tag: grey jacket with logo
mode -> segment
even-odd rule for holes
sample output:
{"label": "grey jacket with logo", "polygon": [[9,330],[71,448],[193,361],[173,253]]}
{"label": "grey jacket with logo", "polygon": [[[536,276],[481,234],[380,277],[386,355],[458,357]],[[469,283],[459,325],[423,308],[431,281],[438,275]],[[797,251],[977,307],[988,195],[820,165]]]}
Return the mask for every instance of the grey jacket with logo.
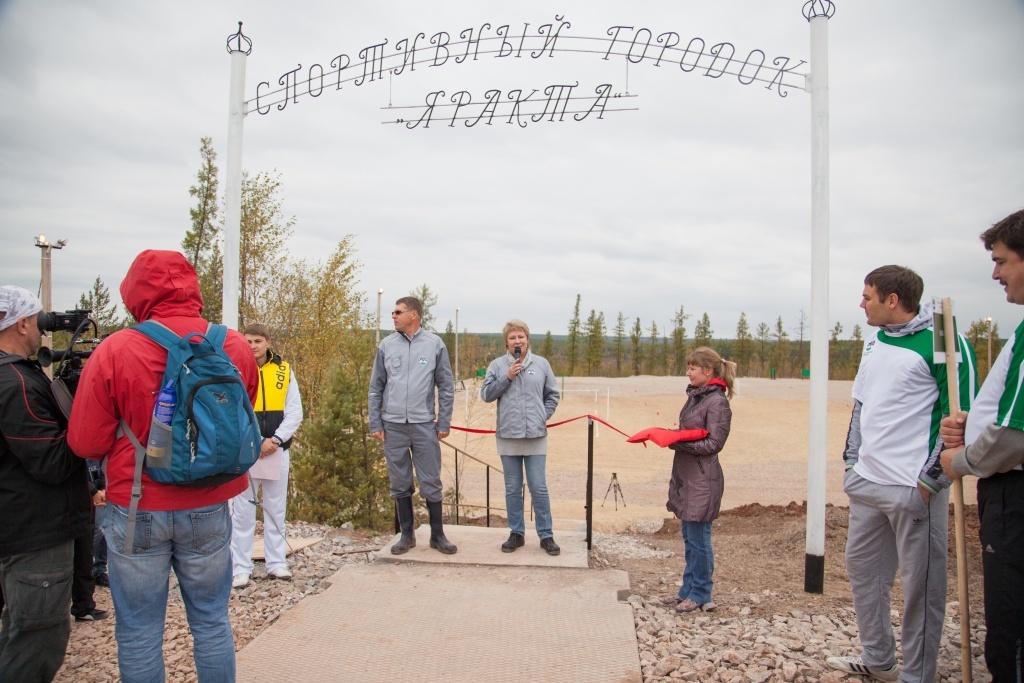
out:
{"label": "grey jacket with logo", "polygon": [[511,354],[507,353],[490,363],[481,390],[481,398],[486,402],[498,401],[496,436],[503,439],[539,438],[547,434],[546,422],[553,415],[558,404],[560,395],[556,379],[547,360],[532,353],[527,353],[521,373],[513,380],[509,380],[507,374],[513,360]]}
{"label": "grey jacket with logo", "polygon": [[703,429],[709,432],[707,437],[696,441],[675,443],[671,446],[675,451],[666,507],[683,521],[696,522],[710,522],[718,517],[724,489],[724,475],[717,455],[723,448],[731,430],[731,409],[722,386],[709,385],[702,387],[687,387],[688,398],[679,415],[679,429]]}
{"label": "grey jacket with logo", "polygon": [[433,422],[435,418],[435,387],[437,404],[437,431],[448,432],[450,428],[454,397],[454,383],[447,350],[442,339],[421,327],[410,340],[404,333],[395,332],[381,341],[376,354],[368,395],[369,428],[372,433],[383,430],[385,422],[414,424]]}

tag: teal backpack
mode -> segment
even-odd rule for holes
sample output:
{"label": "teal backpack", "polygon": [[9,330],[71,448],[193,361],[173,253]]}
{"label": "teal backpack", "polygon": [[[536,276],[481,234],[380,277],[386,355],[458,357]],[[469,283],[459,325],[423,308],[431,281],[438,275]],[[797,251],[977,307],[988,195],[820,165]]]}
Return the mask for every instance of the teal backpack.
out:
{"label": "teal backpack", "polygon": [[151,480],[161,483],[189,487],[206,487],[224,484],[245,474],[259,457],[262,437],[246,388],[236,367],[222,348],[227,332],[226,326],[210,324],[205,334],[193,333],[180,337],[159,322],[150,320],[132,327],[168,350],[166,368],[157,391],[171,384],[177,396],[170,424],[170,454],[159,468],[146,461],[146,448],[132,432],[124,420],[120,420],[121,432],[130,439],[136,450],[134,482],[129,510],[129,524],[125,540],[125,554],[131,554],[136,510],[142,494],[141,475],[144,465]]}

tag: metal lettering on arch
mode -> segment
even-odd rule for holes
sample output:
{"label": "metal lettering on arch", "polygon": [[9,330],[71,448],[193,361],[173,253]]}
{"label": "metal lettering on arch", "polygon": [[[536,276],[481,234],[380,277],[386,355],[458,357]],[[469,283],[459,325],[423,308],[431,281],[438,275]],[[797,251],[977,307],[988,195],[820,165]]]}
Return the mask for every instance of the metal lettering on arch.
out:
{"label": "metal lettering on arch", "polygon": [[[389,37],[348,51],[334,51],[321,62],[286,68],[278,77],[258,83],[255,97],[245,101],[245,112],[265,115],[297,105],[307,97],[318,97],[326,90],[343,90],[426,69],[483,60],[544,60],[567,54],[590,54],[601,60],[625,59],[631,64],[647,63],[656,68],[676,68],[682,73],[735,81],[742,85],[764,84],[764,88],[786,98],[790,89],[806,90],[806,74],[797,71],[807,62],[780,55],[771,57],[762,49],[742,49],[727,41],[707,41],[699,37],[684,38],[676,31],[624,25],[611,26],[599,37],[572,34],[572,23],[558,15],[552,22],[538,24],[485,23],[458,31],[420,32],[394,40]],[[633,110],[637,107],[609,106],[609,98],[634,97],[607,84],[590,84],[586,97],[576,92],[581,86],[577,84],[545,84],[504,93],[492,90],[477,94],[461,91],[448,95],[440,90],[425,95],[424,104],[386,109],[415,110],[392,117],[384,123],[401,124],[408,129],[429,127],[430,122],[445,121],[450,126],[461,120],[468,127],[500,120],[523,127],[529,122],[564,121],[569,113],[575,121],[602,117],[605,112]]]}

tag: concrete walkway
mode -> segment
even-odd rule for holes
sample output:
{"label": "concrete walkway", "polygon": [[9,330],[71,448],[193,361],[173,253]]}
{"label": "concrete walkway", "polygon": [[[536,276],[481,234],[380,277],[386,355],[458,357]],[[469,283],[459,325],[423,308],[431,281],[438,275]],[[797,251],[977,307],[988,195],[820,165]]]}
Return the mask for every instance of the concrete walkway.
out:
{"label": "concrete walkway", "polygon": [[628,594],[628,576],[620,570],[588,570],[585,534],[577,524],[573,530],[555,529],[555,537],[563,552],[554,558],[541,551],[537,537],[528,531],[526,546],[509,555],[499,551],[508,529],[448,526],[445,534],[460,547],[457,555],[445,556],[428,547],[429,529],[425,524],[417,530],[417,547],[404,556],[392,556],[387,545],[368,564],[347,564],[330,579],[331,586],[321,594],[304,599],[237,654],[238,680],[276,680],[362,682],[410,680],[432,682],[578,681],[640,683],[641,677],[632,607],[623,601]]}

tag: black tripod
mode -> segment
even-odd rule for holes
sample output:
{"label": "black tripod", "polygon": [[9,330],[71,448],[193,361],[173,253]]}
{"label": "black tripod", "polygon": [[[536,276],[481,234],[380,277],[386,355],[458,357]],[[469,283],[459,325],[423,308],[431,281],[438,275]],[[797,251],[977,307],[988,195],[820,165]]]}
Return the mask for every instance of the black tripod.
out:
{"label": "black tripod", "polygon": [[617,478],[617,474],[613,471],[611,478],[606,494],[602,503],[602,508],[607,499],[608,494],[613,492],[613,501],[615,505],[615,509],[617,512],[617,503],[620,496],[623,502],[624,509],[626,506],[625,498]]}

